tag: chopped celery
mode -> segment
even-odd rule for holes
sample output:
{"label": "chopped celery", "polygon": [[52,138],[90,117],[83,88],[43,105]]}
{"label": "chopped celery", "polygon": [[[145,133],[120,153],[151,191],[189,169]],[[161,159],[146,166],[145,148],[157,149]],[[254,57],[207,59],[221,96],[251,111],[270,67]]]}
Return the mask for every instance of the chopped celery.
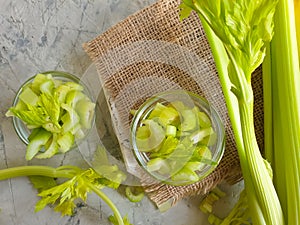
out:
{"label": "chopped celery", "polygon": [[70,106],[74,108],[76,106],[77,102],[81,100],[86,98],[86,95],[80,91],[76,90],[72,90],[70,91],[66,94],[66,96],[65,103]]}
{"label": "chopped celery", "polygon": [[164,141],[161,146],[157,151],[153,152],[150,154],[150,158],[161,157],[163,158],[167,156],[174,151],[177,146],[178,146],[179,140],[177,138],[170,136],[168,136]]}
{"label": "chopped celery", "polygon": [[185,181],[194,182],[198,181],[199,177],[198,177],[197,173],[185,166],[186,167],[184,167],[178,172],[171,177],[172,180],[175,181]]}
{"label": "chopped celery", "polygon": [[212,127],[208,127],[210,128],[206,128],[204,129],[198,130],[191,134],[190,138],[193,143],[196,144],[198,143],[208,136],[214,133],[214,131]]}
{"label": "chopped celery", "polygon": [[172,107],[165,107],[160,113],[158,117],[160,124],[164,127],[168,126],[166,125],[176,124],[179,119],[179,113]]}
{"label": "chopped celery", "polygon": [[150,134],[151,134],[150,130],[148,126],[142,126],[140,127],[139,127],[137,131],[136,136],[138,139],[144,139],[149,138]]}
{"label": "chopped celery", "polygon": [[183,121],[181,125],[181,130],[184,131],[189,131],[194,130],[197,126],[197,116],[193,110],[191,109],[186,109],[181,112],[182,118],[183,116]]}
{"label": "chopped celery", "polygon": [[55,87],[55,85],[52,79],[47,79],[46,81],[40,84],[40,91],[43,93],[50,95],[52,95]]}
{"label": "chopped celery", "polygon": [[158,171],[162,174],[168,174],[170,171],[170,166],[169,166],[167,161],[165,159],[159,158],[155,158],[150,160],[147,162],[147,169],[151,172],[160,170]]}
{"label": "chopped celery", "polygon": [[[31,83],[28,83],[24,86],[19,95],[19,100],[14,107],[11,107],[6,114],[6,116],[13,116],[17,117],[33,132],[30,136],[27,151],[31,151],[25,159],[30,159],[35,155],[39,158],[48,158],[57,153],[63,153],[69,150],[75,142],[75,139],[82,139],[86,134],[86,130],[91,128],[94,116],[95,105],[83,91],[84,90],[83,86],[72,81],[68,82],[63,82],[62,80],[56,79],[50,74],[37,74],[33,79]],[[36,129],[42,129],[51,134],[51,141],[45,143],[43,137],[39,142],[36,138],[40,135],[32,135],[36,133]],[[41,154],[37,154],[42,148],[44,152]],[[36,150],[31,150],[34,146]]]}
{"label": "chopped celery", "polygon": [[145,120],[144,123],[147,128],[148,128],[149,132],[149,137],[147,138],[137,138],[137,145],[140,151],[147,152],[148,152],[158,147],[163,141],[165,137],[165,134],[163,129],[159,124],[152,120]]}
{"label": "chopped celery", "polygon": [[33,92],[32,89],[27,86],[26,86],[22,91],[19,96],[19,99],[26,104],[35,105],[36,105],[39,99],[38,95]]}
{"label": "chopped celery", "polygon": [[171,136],[176,137],[176,134],[177,130],[176,126],[171,125],[167,125],[166,128],[166,136]]}
{"label": "chopped celery", "polygon": [[61,103],[65,103],[67,94],[72,90],[71,87],[64,84],[61,85],[59,85],[55,90],[56,95],[57,94],[59,102]]}
{"label": "chopped celery", "polygon": [[125,189],[125,193],[127,198],[132,202],[139,202],[143,199],[144,195],[144,191],[143,191],[142,187],[138,186],[139,187],[133,187],[127,186]]}
{"label": "chopped celery", "polygon": [[158,102],[155,106],[154,109],[153,109],[148,117],[148,119],[152,119],[156,117],[160,117],[159,116],[163,110],[167,108],[168,107]]}
{"label": "chopped celery", "polygon": [[71,132],[66,132],[68,133],[65,133],[58,137],[57,142],[59,146],[62,153],[64,153],[71,149],[72,145],[73,147],[74,141],[74,134],[73,136]]}
{"label": "chopped celery", "polygon": [[92,101],[88,101],[85,99],[81,99],[81,100],[77,102],[75,109],[78,114],[80,118],[80,124],[81,124],[83,128],[87,129],[91,128],[92,124],[92,122],[94,115],[95,103],[91,102]]}
{"label": "chopped celery", "polygon": [[80,118],[74,109],[70,106],[66,104],[62,104],[61,107],[66,110],[66,112],[61,118],[62,123],[63,121],[62,130],[64,132],[68,132],[72,130],[76,125],[80,123]]}
{"label": "chopped celery", "polygon": [[84,90],[83,86],[77,83],[73,82],[66,82],[65,85],[69,87],[70,87],[71,90],[75,90],[82,91]]}
{"label": "chopped celery", "polygon": [[211,127],[212,125],[210,119],[207,115],[206,113],[202,112],[198,112],[198,119],[200,127],[204,128]]}
{"label": "chopped celery", "polygon": [[31,84],[30,86],[33,91],[37,94],[40,94],[40,86],[49,79],[50,79],[52,78],[43,74],[37,74],[34,78],[34,79]]}
{"label": "chopped celery", "polygon": [[36,158],[43,159],[52,157],[54,155],[59,152],[59,146],[57,142],[58,136],[58,134],[54,133],[53,134],[50,141],[49,145],[46,147],[44,148],[46,149],[45,152],[41,153],[36,155]]}
{"label": "chopped celery", "polygon": [[44,130],[46,129],[40,128],[33,133],[35,134],[29,137],[30,141],[27,147],[26,156],[26,160],[31,160],[42,148],[48,141],[52,135],[51,132]]}
{"label": "chopped celery", "polygon": [[[216,134],[213,128],[209,117],[197,106],[189,107],[179,100],[174,102],[170,102],[166,105],[159,103],[156,104],[150,114],[142,121],[142,125],[136,130],[136,143],[137,147],[140,152],[147,152],[149,159],[147,163],[147,171],[154,172],[164,176],[169,176],[171,180],[176,181],[175,184],[191,183],[196,181],[200,178],[197,173],[206,165],[213,165],[211,150],[207,147],[214,145],[216,138]],[[202,125],[197,121],[201,121]]]}

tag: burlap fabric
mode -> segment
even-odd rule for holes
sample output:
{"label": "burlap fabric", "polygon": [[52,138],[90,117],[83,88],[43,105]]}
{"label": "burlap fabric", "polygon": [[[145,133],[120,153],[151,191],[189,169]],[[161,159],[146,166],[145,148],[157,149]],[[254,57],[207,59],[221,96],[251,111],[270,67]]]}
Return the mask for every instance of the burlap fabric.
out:
{"label": "burlap fabric", "polygon": [[[232,129],[227,113],[226,106],[211,52],[200,22],[196,14],[192,14],[188,19],[180,22],[178,7],[180,0],[159,0],[154,4],[130,16],[93,40],[82,45],[95,64],[109,105],[113,123],[125,163],[129,172],[139,177],[150,198],[159,206],[167,202],[173,204],[185,197],[200,194],[205,194],[217,185],[224,181],[232,184],[239,181],[242,177]],[[138,165],[132,153],[129,138],[130,123],[131,119],[130,109],[137,109],[145,99],[159,92],[172,89],[184,89],[200,94],[211,102],[219,112],[224,123],[226,131],[226,146],[224,155],[220,163],[213,173],[203,180],[191,185],[177,187],[158,183],[150,178]],[[255,97],[255,123],[259,146],[263,146],[262,84],[261,75],[260,69],[254,73],[253,82]]]}

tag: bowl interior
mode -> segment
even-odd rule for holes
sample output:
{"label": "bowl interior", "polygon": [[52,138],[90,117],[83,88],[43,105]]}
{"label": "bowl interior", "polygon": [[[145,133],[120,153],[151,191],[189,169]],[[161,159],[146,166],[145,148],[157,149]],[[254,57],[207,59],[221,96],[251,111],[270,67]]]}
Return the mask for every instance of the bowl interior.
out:
{"label": "bowl interior", "polygon": [[[211,121],[213,129],[217,135],[217,139],[214,145],[210,147],[211,153],[211,160],[204,165],[201,169],[197,171],[198,181],[203,179],[215,169],[219,162],[222,157],[224,151],[225,133],[224,129],[223,124],[217,112],[212,105],[203,98],[193,93],[181,90],[174,91],[170,91],[158,94],[144,102],[137,111],[132,121],[131,126],[131,142],[134,154],[140,166],[152,176],[158,180],[165,183],[173,185],[184,185],[194,183],[189,180],[173,181],[170,174],[166,175],[162,175],[161,173],[154,171],[150,172],[147,167],[147,164],[149,160],[149,153],[140,151],[137,145],[137,141],[136,137],[137,133],[137,129],[142,125],[142,121],[146,119],[154,108],[157,103],[162,103],[160,104],[166,105],[173,102],[180,101],[189,107],[197,106],[201,111],[208,115]],[[175,173],[179,171],[174,171]]]}

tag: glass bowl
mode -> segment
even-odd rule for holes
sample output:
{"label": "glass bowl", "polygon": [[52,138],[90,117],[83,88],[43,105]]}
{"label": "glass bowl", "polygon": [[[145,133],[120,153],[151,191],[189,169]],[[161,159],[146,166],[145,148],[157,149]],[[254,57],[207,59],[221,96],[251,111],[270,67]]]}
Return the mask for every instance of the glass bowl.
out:
{"label": "glass bowl", "polygon": [[[87,86],[77,77],[76,76],[66,72],[58,71],[45,71],[47,72],[42,72],[39,74],[50,75],[51,75],[54,80],[63,84],[68,82],[72,82],[78,84],[80,84],[83,88],[82,93],[83,93],[89,98],[91,102],[95,102]],[[19,137],[24,143],[28,145],[29,143],[29,139],[28,139],[33,129],[29,129],[27,125],[19,118],[17,116],[13,116],[12,120],[14,128],[16,132]],[[17,92],[15,97],[13,103],[12,107],[16,107],[20,100],[19,98],[24,88],[32,83],[37,74],[36,74],[23,83]],[[87,129],[82,129],[83,133],[81,133],[80,138],[75,138],[74,144],[72,146],[69,150],[70,150],[77,146],[86,137],[91,129],[89,128]],[[95,114],[92,115],[91,123],[91,127],[95,126],[94,125],[95,118]]]}
{"label": "glass bowl", "polygon": [[[145,101],[134,114],[131,124],[131,128],[130,140],[135,157],[140,166],[149,174],[157,180],[164,183],[176,186],[192,184],[203,179],[211,173],[218,165],[224,153],[225,139],[225,130],[219,115],[213,106],[206,100],[200,96],[191,92],[180,90],[159,93]],[[170,106],[179,112],[182,108],[182,103],[187,107],[187,111],[197,109],[206,115],[210,119],[210,124],[207,130],[213,130],[207,138],[202,140],[198,139],[204,127],[203,122],[201,125],[199,118],[195,128],[189,132],[185,132],[183,128],[190,119],[186,119],[190,116],[183,117],[184,113],[180,113],[180,121],[177,127],[176,135],[170,134],[177,139],[176,144],[171,154],[161,154],[162,148],[167,149],[164,146],[169,134],[166,135],[160,144],[150,151],[141,148],[138,143],[140,143],[137,136],[139,128],[148,123],[144,121],[149,119],[153,111],[158,103],[166,106]],[[165,124],[162,125],[161,120],[152,115],[152,120],[158,121],[158,123],[166,133],[168,132]],[[155,127],[156,131],[150,131],[157,134],[161,128]],[[189,171],[192,170],[192,173],[186,173],[183,171]],[[160,158],[155,162],[154,157]],[[156,139],[152,138],[151,142]],[[202,151],[201,156],[198,154]],[[148,162],[152,160],[151,164]]]}

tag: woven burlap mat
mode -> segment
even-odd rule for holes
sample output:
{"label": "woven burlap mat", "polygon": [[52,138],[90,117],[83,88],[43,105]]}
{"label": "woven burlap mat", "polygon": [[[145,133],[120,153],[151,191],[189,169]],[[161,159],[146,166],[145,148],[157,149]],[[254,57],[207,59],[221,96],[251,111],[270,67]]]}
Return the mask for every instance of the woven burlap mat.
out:
{"label": "woven burlap mat", "polygon": [[[209,46],[197,15],[193,14],[187,19],[180,22],[178,7],[180,0],[159,0],[154,4],[130,16],[93,40],[83,45],[85,50],[95,64],[105,93],[110,110],[114,127],[128,172],[132,173],[139,178],[149,196],[159,207],[167,202],[172,205],[182,198],[198,194],[205,194],[217,185],[224,181],[233,184],[242,178],[240,167],[233,134],[213,58]],[[159,92],[172,89],[184,89],[200,94],[211,102],[219,112],[224,123],[226,131],[226,145],[224,155],[216,170],[203,180],[191,185],[177,187],[159,183],[151,178],[139,167],[132,153],[129,138],[130,123],[131,119],[130,110],[135,109],[147,98]],[[259,68],[253,76],[253,84],[255,96],[255,123],[259,146],[263,147],[263,113],[261,69]]]}

